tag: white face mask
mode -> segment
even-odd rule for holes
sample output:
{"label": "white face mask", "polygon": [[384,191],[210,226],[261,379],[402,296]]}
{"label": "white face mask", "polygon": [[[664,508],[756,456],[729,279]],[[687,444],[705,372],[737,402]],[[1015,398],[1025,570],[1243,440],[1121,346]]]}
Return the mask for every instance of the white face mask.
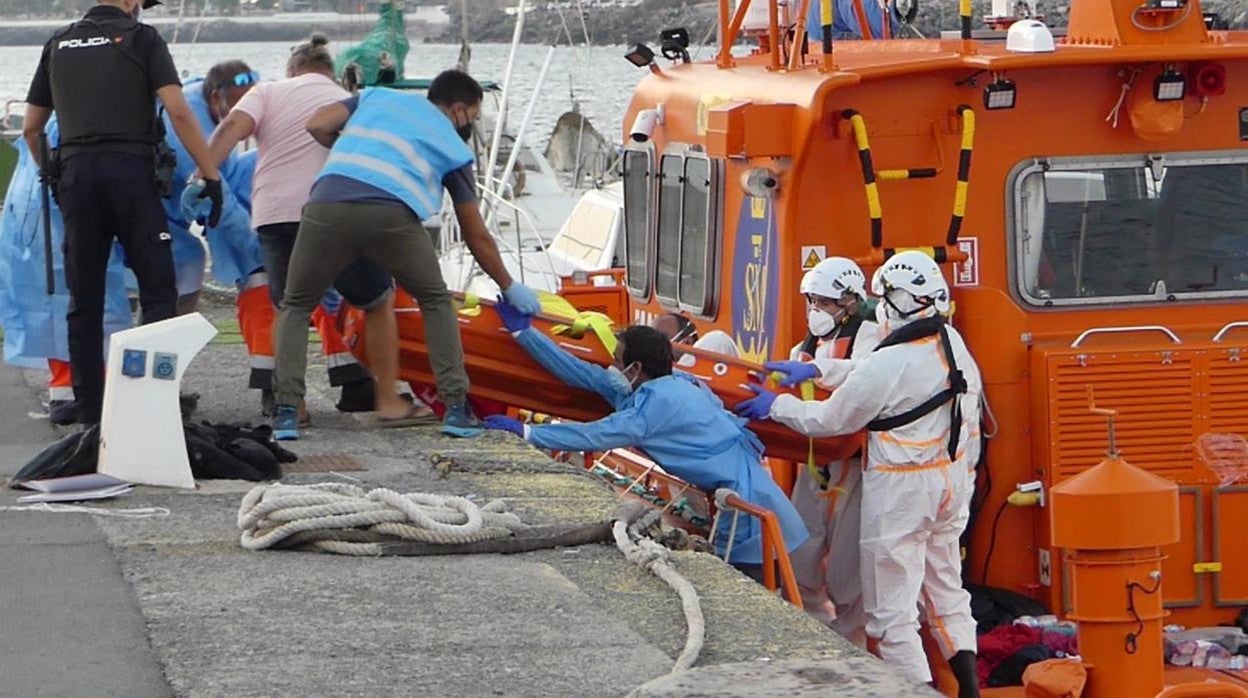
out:
{"label": "white face mask", "polygon": [[829,334],[836,328],[838,319],[821,309],[815,307],[811,307],[808,312],[807,322],[808,328],[813,335],[817,337],[823,337]]}
{"label": "white face mask", "polygon": [[635,391],[634,379],[629,377],[624,371],[613,365],[607,368],[607,372],[608,378],[616,391],[627,395]]}

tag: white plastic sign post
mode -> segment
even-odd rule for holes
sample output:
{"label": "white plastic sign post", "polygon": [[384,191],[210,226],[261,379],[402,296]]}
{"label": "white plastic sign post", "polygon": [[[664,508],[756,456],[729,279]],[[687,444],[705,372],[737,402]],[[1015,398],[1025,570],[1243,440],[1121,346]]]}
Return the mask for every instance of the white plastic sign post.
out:
{"label": "white plastic sign post", "polygon": [[186,448],[179,402],[181,380],[189,363],[218,332],[199,312],[111,334],[101,424],[98,472],[134,484],[188,488],[195,488]]}

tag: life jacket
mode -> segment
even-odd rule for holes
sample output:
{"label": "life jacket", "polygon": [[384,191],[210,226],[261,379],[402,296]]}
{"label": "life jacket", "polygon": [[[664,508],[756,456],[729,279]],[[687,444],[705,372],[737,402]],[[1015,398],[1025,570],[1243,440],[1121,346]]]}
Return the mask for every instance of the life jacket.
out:
{"label": "life jacket", "polygon": [[946,322],[943,317],[937,316],[915,321],[892,332],[880,342],[875,351],[888,347],[917,341],[937,334],[949,368],[947,387],[914,408],[893,416],[874,419],[868,423],[867,429],[871,431],[890,431],[911,423],[932,412],[946,403],[951,403],[951,424],[948,451],[951,460],[955,460],[960,437],[960,424],[962,420],[962,411],[959,397],[967,392],[968,385],[963,373],[957,366],[949,338]]}
{"label": "life jacket", "polygon": [[443,180],[446,174],[474,161],[473,153],[457,134],[450,120],[425,97],[383,88],[368,88],[361,93],[358,105],[332,149],[325,165],[316,179],[332,175],[344,176],[391,193],[405,204],[423,221],[440,212],[443,197]]}

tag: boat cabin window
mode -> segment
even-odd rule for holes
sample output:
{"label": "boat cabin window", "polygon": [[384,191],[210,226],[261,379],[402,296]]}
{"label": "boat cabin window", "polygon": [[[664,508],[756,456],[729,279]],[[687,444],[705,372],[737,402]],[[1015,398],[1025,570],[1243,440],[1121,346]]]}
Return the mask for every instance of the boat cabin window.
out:
{"label": "boat cabin window", "polygon": [[650,237],[649,212],[651,208],[652,191],[650,173],[652,159],[650,150],[626,150],[623,159],[623,189],[624,205],[626,276],[627,286],[634,295],[645,297],[649,296],[650,260]]}
{"label": "boat cabin window", "polygon": [[665,154],[661,159],[658,201],[655,292],[662,303],[704,315],[710,312],[713,298],[712,289],[718,214],[716,195],[716,164],[701,153]]}
{"label": "boat cabin window", "polygon": [[1015,175],[1013,209],[1017,284],[1025,301],[1040,306],[1103,304],[1248,295],[1248,159],[1242,155],[1170,154],[1097,161],[1069,158],[1032,162]]}
{"label": "boat cabin window", "polygon": [[684,158],[677,155],[664,155],[661,159],[658,201],[657,248],[657,270],[655,284],[656,296],[669,304],[676,304],[679,278],[679,261],[682,218],[683,170]]}
{"label": "boat cabin window", "polygon": [[687,158],[684,169],[682,229],[680,248],[678,301],[681,305],[701,314],[707,312],[708,283],[709,231],[712,212],[710,206],[711,162],[704,158]]}

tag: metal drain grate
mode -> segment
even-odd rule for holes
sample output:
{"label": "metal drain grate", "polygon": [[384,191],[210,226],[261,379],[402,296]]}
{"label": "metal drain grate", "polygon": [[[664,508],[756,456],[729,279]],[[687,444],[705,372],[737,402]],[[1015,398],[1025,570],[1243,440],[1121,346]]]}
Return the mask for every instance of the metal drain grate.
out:
{"label": "metal drain grate", "polygon": [[367,470],[357,460],[347,454],[331,453],[306,456],[301,456],[297,462],[281,465],[284,473],[318,473],[335,471],[339,472],[350,471],[362,471]]}

